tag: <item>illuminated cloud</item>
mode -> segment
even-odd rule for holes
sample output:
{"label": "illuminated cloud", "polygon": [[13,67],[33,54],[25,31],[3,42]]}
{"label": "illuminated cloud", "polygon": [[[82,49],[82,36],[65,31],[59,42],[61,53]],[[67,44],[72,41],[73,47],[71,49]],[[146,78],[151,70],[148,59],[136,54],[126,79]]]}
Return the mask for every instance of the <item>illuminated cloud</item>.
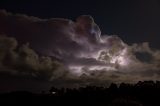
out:
{"label": "illuminated cloud", "polygon": [[50,81],[56,85],[60,85],[65,86],[70,83],[77,85],[98,84],[104,84],[107,82],[134,82],[140,80],[159,80],[160,76],[160,50],[154,50],[150,48],[148,42],[143,42],[140,44],[135,43],[131,45],[126,44],[123,40],[116,35],[101,35],[100,29],[91,16],[83,15],[79,17],[74,21],[66,19],[58,18],[46,19],[42,19],[35,17],[24,15],[18,14],[14,14],[1,10],[0,13],[0,35],[1,33],[0,42],[0,66],[4,71],[13,75],[28,75],[37,78],[45,80]]}

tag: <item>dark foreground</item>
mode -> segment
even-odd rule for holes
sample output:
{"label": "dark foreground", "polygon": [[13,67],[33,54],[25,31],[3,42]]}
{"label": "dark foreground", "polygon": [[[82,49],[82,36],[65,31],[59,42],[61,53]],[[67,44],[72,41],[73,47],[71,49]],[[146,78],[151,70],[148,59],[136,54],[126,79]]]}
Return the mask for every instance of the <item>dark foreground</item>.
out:
{"label": "dark foreground", "polygon": [[41,105],[46,106],[48,105],[53,106],[57,106],[61,105],[66,106],[86,106],[84,105],[93,106],[160,106],[160,83],[159,81],[155,82],[151,81],[146,81],[144,82],[139,82],[135,85],[127,84],[122,83],[118,88],[116,84],[110,84],[112,85],[108,88],[92,86],[88,86],[84,88],[74,89],[57,89],[53,87],[49,90],[49,93],[42,92],[41,94],[36,94],[25,91],[20,91],[2,94],[0,94],[0,104],[11,105],[21,105],[21,106],[25,105],[29,106],[30,105]]}

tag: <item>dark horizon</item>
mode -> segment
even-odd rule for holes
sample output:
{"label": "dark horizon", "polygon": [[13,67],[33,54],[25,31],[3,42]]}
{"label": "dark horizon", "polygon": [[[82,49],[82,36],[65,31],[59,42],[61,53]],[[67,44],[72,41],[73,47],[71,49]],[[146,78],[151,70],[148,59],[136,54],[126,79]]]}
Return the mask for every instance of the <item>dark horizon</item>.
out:
{"label": "dark horizon", "polygon": [[160,92],[160,81],[152,82],[154,81],[139,81],[139,82],[135,84],[121,83],[118,87],[117,85],[113,83],[108,87],[89,86],[77,88],[63,88],[59,89],[55,87],[54,86],[49,89],[45,91],[44,90],[40,93],[34,93],[26,91],[16,91],[4,93],[0,93],[1,104],[10,105],[17,105],[21,104],[30,105],[36,104],[37,105],[59,105],[68,105],[73,106],[77,105],[79,106],[84,105],[101,106],[99,105],[106,106],[156,106],[160,104],[159,102]]}

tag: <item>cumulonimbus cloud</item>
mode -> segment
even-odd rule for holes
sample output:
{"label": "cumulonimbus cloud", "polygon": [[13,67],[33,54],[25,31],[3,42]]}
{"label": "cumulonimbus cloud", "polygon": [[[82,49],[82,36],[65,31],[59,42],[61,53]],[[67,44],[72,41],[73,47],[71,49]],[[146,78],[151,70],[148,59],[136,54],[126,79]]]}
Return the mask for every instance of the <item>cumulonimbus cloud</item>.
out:
{"label": "cumulonimbus cloud", "polygon": [[[13,14],[1,9],[0,14],[0,33],[1,35],[0,40],[1,52],[0,59],[1,69],[8,71],[13,74],[13,73],[22,74],[27,74],[34,77],[44,78],[48,79],[53,82],[57,81],[68,82],[74,82],[81,84],[86,84],[95,82],[94,84],[110,82],[134,82],[140,80],[159,80],[160,58],[160,50],[153,50],[149,46],[149,42],[143,42],[140,44],[134,44],[130,45],[126,44],[123,40],[116,35],[101,35],[101,31],[97,24],[94,21],[92,17],[87,15],[83,15],[79,17],[74,21],[67,19],[60,18],[42,19],[35,17],[19,14]],[[17,46],[17,41],[19,42],[19,46]]]}

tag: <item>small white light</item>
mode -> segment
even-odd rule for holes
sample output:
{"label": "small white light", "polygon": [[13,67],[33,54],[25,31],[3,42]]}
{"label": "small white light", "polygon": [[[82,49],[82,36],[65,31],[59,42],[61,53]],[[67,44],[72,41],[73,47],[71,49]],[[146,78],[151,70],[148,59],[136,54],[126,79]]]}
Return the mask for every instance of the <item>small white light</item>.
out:
{"label": "small white light", "polygon": [[52,93],[53,95],[57,93],[53,91]]}

